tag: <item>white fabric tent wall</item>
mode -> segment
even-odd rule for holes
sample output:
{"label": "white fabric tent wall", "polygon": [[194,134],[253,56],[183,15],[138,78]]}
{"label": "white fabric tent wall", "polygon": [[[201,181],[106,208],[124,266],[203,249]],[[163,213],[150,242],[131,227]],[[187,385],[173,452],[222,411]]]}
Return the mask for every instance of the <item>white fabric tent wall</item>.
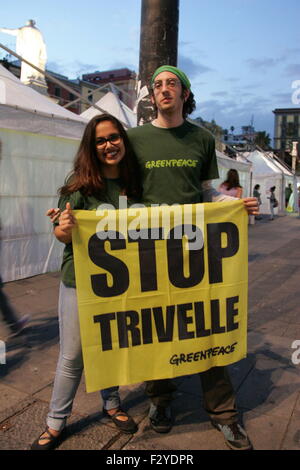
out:
{"label": "white fabric tent wall", "polygon": [[56,271],[59,267],[61,261],[62,245],[54,240],[51,223],[45,215],[46,209],[57,206],[57,188],[63,184],[65,176],[69,173],[74,155],[78,146],[79,141],[4,129],[0,129],[1,154],[2,158],[0,164],[0,211],[2,223],[1,272],[4,281],[10,281],[27,277],[49,271]]}
{"label": "white fabric tent wall", "polygon": [[14,76],[0,66],[0,170],[0,211],[2,227],[1,235],[2,243],[0,255],[1,274],[4,281],[11,281],[59,269],[63,245],[56,241],[53,236],[51,223],[45,215],[46,209],[57,206],[57,190],[63,183],[72,166],[72,162],[86,123],[84,119],[64,109],[52,102],[46,97],[25,86]]}
{"label": "white fabric tent wall", "polygon": [[80,122],[86,122],[83,118],[54,103],[50,98],[35,91],[35,90],[24,84],[4,67],[0,64],[0,104],[23,109],[33,112],[37,112],[40,114],[45,114],[49,116],[63,118]]}

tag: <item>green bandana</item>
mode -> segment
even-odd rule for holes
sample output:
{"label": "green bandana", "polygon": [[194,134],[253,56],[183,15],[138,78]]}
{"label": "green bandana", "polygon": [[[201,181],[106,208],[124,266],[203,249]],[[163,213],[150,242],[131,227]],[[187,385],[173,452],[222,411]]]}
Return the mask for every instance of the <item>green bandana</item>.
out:
{"label": "green bandana", "polygon": [[177,68],[173,66],[169,65],[164,65],[157,68],[152,77],[151,81],[151,85],[152,85],[157,75],[165,71],[171,72],[177,76],[185,87],[186,87],[189,91],[191,87],[191,84],[188,78],[184,72]]}

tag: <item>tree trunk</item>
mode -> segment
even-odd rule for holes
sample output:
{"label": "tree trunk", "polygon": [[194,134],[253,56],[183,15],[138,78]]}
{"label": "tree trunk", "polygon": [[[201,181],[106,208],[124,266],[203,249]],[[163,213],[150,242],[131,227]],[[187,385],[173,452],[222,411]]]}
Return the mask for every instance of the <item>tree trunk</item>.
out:
{"label": "tree trunk", "polygon": [[141,19],[140,51],[139,68],[138,99],[138,104],[137,108],[138,116],[138,125],[151,121],[154,117],[154,110],[152,106],[148,89],[151,77],[156,69],[162,65],[177,65],[178,35],[179,9],[179,0],[142,0]]}

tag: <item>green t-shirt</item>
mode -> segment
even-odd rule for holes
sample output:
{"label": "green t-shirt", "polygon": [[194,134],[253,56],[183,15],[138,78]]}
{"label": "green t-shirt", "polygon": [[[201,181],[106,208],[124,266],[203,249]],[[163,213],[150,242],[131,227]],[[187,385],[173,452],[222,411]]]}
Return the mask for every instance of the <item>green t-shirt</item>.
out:
{"label": "green t-shirt", "polygon": [[[72,210],[96,210],[100,204],[105,203],[110,204],[117,208],[119,207],[119,198],[121,190],[119,179],[105,179],[106,189],[102,196],[99,199],[93,196],[84,196],[79,190],[69,195],[59,197],[58,206],[63,212],[65,210],[67,202],[70,202]],[[75,275],[72,243],[70,243],[65,245],[65,246],[61,268],[61,281],[68,287],[76,287],[75,280]],[[54,222],[54,226],[58,225],[58,222]],[[128,205],[130,205],[130,201],[128,199]]]}
{"label": "green t-shirt", "polygon": [[202,202],[201,187],[201,181],[219,178],[215,148],[215,143],[213,138],[208,132],[185,120],[181,126],[174,128],[158,128],[150,123],[133,129],[128,130],[128,136],[141,168],[143,192],[143,204],[176,204],[174,203],[185,204]]}

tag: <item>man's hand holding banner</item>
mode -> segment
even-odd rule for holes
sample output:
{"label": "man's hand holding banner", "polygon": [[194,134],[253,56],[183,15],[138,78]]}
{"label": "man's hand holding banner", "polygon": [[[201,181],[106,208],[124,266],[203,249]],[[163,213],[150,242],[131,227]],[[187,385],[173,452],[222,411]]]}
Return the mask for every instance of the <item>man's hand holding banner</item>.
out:
{"label": "man's hand holding banner", "polygon": [[170,378],[200,372],[215,366],[221,366],[236,362],[246,356],[248,263],[247,236],[247,214],[241,201],[145,208],[132,207],[128,209],[99,211],[74,211],[78,223],[73,235],[76,281],[87,391],[90,392],[116,385],[125,385],[155,379]]}

